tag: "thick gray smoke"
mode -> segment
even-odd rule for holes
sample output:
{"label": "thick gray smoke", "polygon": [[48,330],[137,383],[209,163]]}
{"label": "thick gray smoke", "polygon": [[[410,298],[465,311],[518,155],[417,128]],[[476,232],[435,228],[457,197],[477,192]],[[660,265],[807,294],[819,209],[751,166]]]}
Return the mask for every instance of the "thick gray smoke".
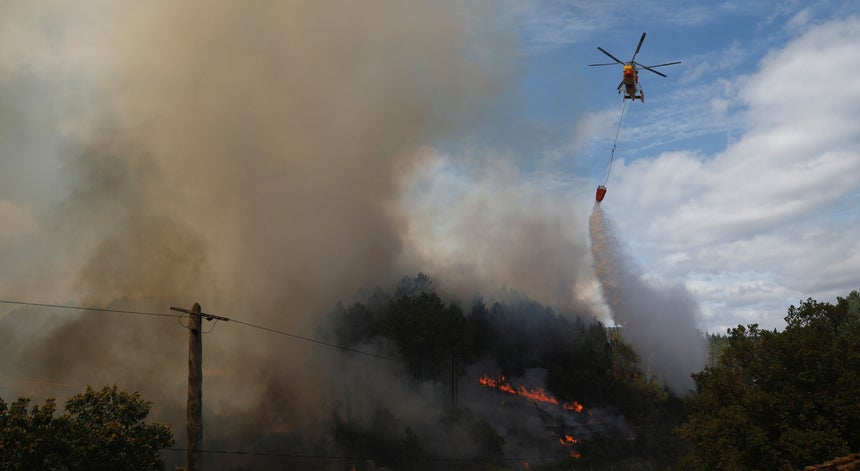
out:
{"label": "thick gray smoke", "polygon": [[[504,283],[553,306],[576,307],[588,278],[586,235],[581,224],[568,220],[570,193],[525,178],[505,159],[484,151],[467,173],[473,179],[448,192],[440,173],[424,175],[438,161],[426,146],[467,130],[484,115],[484,104],[508,87],[517,44],[496,20],[497,2],[372,0],[314,1],[157,0],[145,2],[35,2],[14,0],[0,4],[0,209],[1,291],[6,298],[162,312],[199,302],[205,311],[311,336],[336,300],[349,300],[358,290],[423,270],[440,280],[443,289],[468,297]],[[436,421],[440,399],[430,392],[394,401],[389,393],[401,387],[395,367],[345,362],[330,351],[235,324],[219,323],[204,339],[204,419],[207,443],[230,443],[225,436],[238,431],[284,433],[321,423],[337,400],[352,403],[352,414],[370,413],[381,401],[405,418]],[[171,421],[181,447],[188,332],[171,319],[4,307],[0,319],[0,396],[61,396],[80,392],[88,385],[117,384],[155,402],[154,418]]]}
{"label": "thick gray smoke", "polygon": [[518,170],[510,156],[496,154],[489,157],[480,155],[464,164],[451,163],[453,157],[436,155],[428,160],[428,168],[414,179],[407,195],[412,216],[406,228],[412,256],[418,257],[416,268],[433,274],[443,290],[456,293],[466,300],[478,292],[488,297],[501,286],[511,287],[560,310],[586,311],[593,279],[585,225],[581,223],[587,215],[578,213],[570,184],[526,174]]}
{"label": "thick gray smoke", "polygon": [[707,357],[705,339],[698,330],[699,307],[695,299],[682,285],[664,286],[645,280],[642,271],[624,251],[616,235],[612,224],[602,211],[599,204],[595,204],[589,224],[595,268],[615,323],[621,326],[623,335],[639,355],[648,371],[660,379],[676,393],[682,395],[692,388],[693,384],[690,374],[699,371],[704,367]]}
{"label": "thick gray smoke", "polygon": [[[404,186],[421,161],[420,147],[474,122],[484,102],[506,85],[507,67],[498,70],[497,51],[508,49],[508,37],[496,29],[493,13],[480,3],[384,0],[329,2],[305,1],[161,1],[124,3],[4,2],[0,9],[0,112],[2,140],[4,222],[17,222],[21,230],[4,232],[4,267],[0,284],[7,298],[161,311],[198,302],[207,311],[295,332],[315,332],[319,319],[339,299],[348,299],[360,288],[397,279],[402,273],[406,216],[399,202]],[[11,373],[1,393],[40,396],[33,379],[67,384],[70,394],[105,382],[140,391],[160,407],[183,408],[186,331],[171,319],[16,310],[3,318],[3,371]],[[333,372],[320,369],[317,349],[235,325],[220,325],[205,339],[206,403],[213,413],[288,418],[289,428],[316,421],[332,389]]]}

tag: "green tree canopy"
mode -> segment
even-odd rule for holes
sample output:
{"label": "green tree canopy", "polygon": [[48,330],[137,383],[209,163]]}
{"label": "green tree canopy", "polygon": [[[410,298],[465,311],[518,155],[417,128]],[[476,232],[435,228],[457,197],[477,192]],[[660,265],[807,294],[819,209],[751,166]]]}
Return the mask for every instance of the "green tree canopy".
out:
{"label": "green tree canopy", "polygon": [[152,403],[142,399],[139,393],[128,393],[111,386],[97,391],[88,386],[86,391],[71,398],[66,402],[64,415],[54,418],[54,399],[48,399],[43,407],[36,405],[28,410],[29,399],[23,398],[8,406],[0,398],[0,470],[26,470],[35,469],[76,471],[81,470],[114,470],[118,469],[161,470],[164,466],[159,451],[174,444],[172,432],[168,426],[160,423],[149,424],[145,422]]}
{"label": "green tree canopy", "polygon": [[57,428],[57,422],[53,416],[55,409],[55,403],[53,399],[48,399],[44,405],[29,407],[30,400],[22,397],[13,403],[8,405],[0,398],[0,470],[30,470],[40,469],[53,470],[60,469],[61,446],[58,442],[59,436]]}
{"label": "green tree canopy", "polygon": [[741,326],[730,330],[727,344],[716,364],[695,375],[698,393],[687,398],[688,421],[678,429],[679,435],[694,442],[694,450],[685,463],[693,469],[736,470],[796,470],[860,448],[860,312],[860,293],[854,291],[846,298],[838,298],[836,305],[809,299],[789,308],[786,320],[787,326],[783,332],[760,330],[757,325]]}

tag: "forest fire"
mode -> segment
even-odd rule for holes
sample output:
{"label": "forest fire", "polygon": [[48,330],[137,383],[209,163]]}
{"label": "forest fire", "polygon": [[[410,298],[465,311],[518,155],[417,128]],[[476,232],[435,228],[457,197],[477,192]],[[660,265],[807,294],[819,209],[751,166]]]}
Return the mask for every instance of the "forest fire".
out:
{"label": "forest fire", "polygon": [[528,389],[521,385],[515,389],[507,382],[505,377],[501,375],[495,378],[485,374],[479,380],[480,384],[486,387],[511,394],[520,396],[538,402],[546,403],[558,406],[569,411],[579,413],[583,411],[583,406],[576,401],[568,402],[561,402],[554,397],[546,393],[543,389],[537,388]]}
{"label": "forest fire", "polygon": [[[565,434],[563,437],[559,438],[559,443],[563,446],[567,447],[571,447],[580,441],[568,434]],[[581,454],[575,450],[569,450],[569,456],[577,459],[581,457]]]}
{"label": "forest fire", "polygon": [[[479,382],[482,386],[535,401],[554,405],[568,411],[579,413],[583,411],[583,406],[576,401],[566,402],[562,402],[548,393],[544,390],[539,388],[528,388],[521,386],[515,388],[508,383],[505,377],[501,375],[494,377],[485,374],[479,378]],[[568,434],[562,434],[559,439],[559,444],[564,447],[570,448],[579,443],[579,440]],[[582,455],[575,450],[570,449],[568,453],[570,457],[578,459]],[[528,464],[526,461],[524,469],[528,469]]]}

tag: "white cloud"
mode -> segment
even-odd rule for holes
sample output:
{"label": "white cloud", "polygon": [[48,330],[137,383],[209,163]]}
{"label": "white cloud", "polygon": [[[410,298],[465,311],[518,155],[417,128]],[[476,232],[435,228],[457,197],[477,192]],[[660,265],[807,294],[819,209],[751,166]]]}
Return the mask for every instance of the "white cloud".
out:
{"label": "white cloud", "polygon": [[605,109],[587,114],[581,119],[577,123],[572,133],[572,137],[568,144],[555,154],[561,158],[567,158],[568,156],[591,146],[600,145],[604,147],[610,144],[618,128],[619,112],[617,108]]}
{"label": "white cloud", "polygon": [[811,21],[813,13],[809,8],[805,8],[798,12],[788,21],[787,26],[789,29],[796,30],[800,30],[804,28]]}
{"label": "white cloud", "polygon": [[[860,75],[850,73],[849,65],[860,62],[860,20],[856,17],[813,26],[800,37],[764,58],[758,72],[743,80],[739,95],[748,131],[726,149],[712,156],[691,152],[664,153],[651,160],[622,161],[614,168],[608,209],[619,223],[622,238],[633,239],[668,277],[684,280],[704,301],[704,316],[711,328],[741,320],[773,327],[780,325],[788,303],[810,296],[830,301],[860,286],[860,245],[853,236],[860,228],[855,208],[860,187],[860,138],[856,123],[860,122]],[[728,108],[718,104],[721,113]]]}

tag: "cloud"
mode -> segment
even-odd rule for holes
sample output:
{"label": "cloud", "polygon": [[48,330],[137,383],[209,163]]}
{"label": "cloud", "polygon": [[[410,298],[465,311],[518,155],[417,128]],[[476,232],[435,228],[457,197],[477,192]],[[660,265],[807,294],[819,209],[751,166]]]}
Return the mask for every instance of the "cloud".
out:
{"label": "cloud", "polygon": [[787,24],[787,28],[794,30],[801,30],[807,26],[811,20],[813,15],[812,11],[808,8],[804,8],[798,12],[789,20]]}

